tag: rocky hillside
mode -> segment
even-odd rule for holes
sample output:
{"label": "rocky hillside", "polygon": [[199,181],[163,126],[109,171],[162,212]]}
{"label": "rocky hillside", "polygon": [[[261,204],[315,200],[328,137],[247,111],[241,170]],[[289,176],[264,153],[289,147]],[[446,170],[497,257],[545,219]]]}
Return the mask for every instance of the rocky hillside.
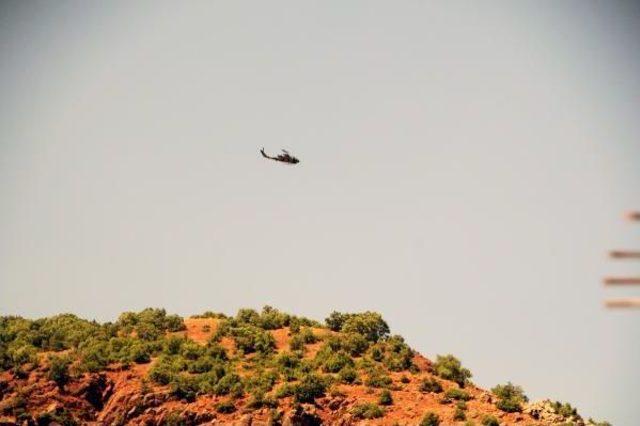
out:
{"label": "rocky hillside", "polygon": [[530,403],[521,388],[509,383],[485,391],[471,383],[472,374],[452,355],[439,356],[432,362],[412,350],[400,336],[390,334],[389,327],[379,314],[368,312],[356,314],[332,313],[323,323],[283,313],[266,306],[261,312],[249,309],[240,310],[233,318],[211,312],[185,319],[158,309],[147,309],[138,313],[123,313],[115,323],[99,324],[68,314],[32,321],[18,317],[0,317],[0,424],[51,425],[91,424],[96,425],[196,425],[205,424],[276,425],[359,424],[412,425],[607,425],[582,419],[571,405],[548,401]]}

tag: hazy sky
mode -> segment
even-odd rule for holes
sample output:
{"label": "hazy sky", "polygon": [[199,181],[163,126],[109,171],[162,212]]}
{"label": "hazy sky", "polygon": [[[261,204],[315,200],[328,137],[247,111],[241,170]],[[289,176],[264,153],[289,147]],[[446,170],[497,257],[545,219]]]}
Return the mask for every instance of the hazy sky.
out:
{"label": "hazy sky", "polygon": [[[1,2],[0,11],[0,313],[36,317],[68,311],[99,320],[113,320],[119,312],[158,305],[178,314],[193,314],[209,309],[233,313],[239,307],[269,305],[322,320],[332,310],[380,310],[393,329],[424,354],[454,353],[474,372],[474,380],[484,388],[510,380],[523,386],[532,400],[546,396],[574,403],[583,415],[631,426],[640,419],[640,311],[606,312],[603,298],[638,293],[601,288],[600,279],[606,274],[640,271],[640,264],[607,261],[608,249],[640,247],[640,227],[622,221],[623,212],[640,206],[640,6],[612,1],[516,2],[379,2],[371,1],[277,2]],[[303,161],[295,168],[263,160],[258,151],[261,146],[272,152],[287,147]]]}

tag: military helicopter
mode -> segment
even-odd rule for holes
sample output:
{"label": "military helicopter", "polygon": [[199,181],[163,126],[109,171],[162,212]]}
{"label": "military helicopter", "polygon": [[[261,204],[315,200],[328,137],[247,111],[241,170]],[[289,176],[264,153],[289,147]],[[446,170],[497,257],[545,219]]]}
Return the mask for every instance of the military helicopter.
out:
{"label": "military helicopter", "polygon": [[267,154],[266,155],[265,151],[263,147],[260,151],[263,157],[269,159],[289,164],[296,164],[300,162],[301,161],[297,158],[293,156],[286,150],[282,149],[283,153],[278,155],[274,157]]}

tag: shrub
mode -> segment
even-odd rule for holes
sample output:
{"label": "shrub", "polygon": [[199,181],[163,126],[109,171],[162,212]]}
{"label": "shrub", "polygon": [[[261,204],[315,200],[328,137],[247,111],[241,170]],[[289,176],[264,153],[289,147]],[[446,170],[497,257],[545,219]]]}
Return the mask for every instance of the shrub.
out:
{"label": "shrub", "polygon": [[387,324],[383,319],[380,314],[372,312],[363,312],[365,313],[351,314],[342,325],[341,330],[347,333],[356,333],[361,335],[371,342],[376,342],[389,334],[389,328]]}
{"label": "shrub", "polygon": [[229,328],[226,332],[233,338],[237,349],[247,353],[258,352],[264,354],[269,354],[275,349],[275,338],[268,332],[254,326],[247,325],[247,326]]}
{"label": "shrub", "polygon": [[214,361],[207,357],[204,357],[187,363],[187,372],[194,374],[200,374],[208,372],[212,369],[214,365]]}
{"label": "shrub", "polygon": [[465,411],[458,407],[456,407],[453,418],[454,420],[463,421],[461,420],[466,420],[466,416]]}
{"label": "shrub", "polygon": [[192,318],[208,318],[223,319],[227,318],[225,314],[223,313],[218,313],[211,311],[205,311],[204,313],[196,315],[193,315]]}
{"label": "shrub", "polygon": [[440,424],[440,419],[438,415],[436,413],[432,412],[426,412],[420,423],[420,426],[439,426]]}
{"label": "shrub", "polygon": [[289,347],[291,351],[304,351],[305,345],[304,338],[299,334],[292,336],[289,343]]}
{"label": "shrub", "polygon": [[459,386],[464,387],[468,380],[472,375],[470,371],[462,366],[459,360],[452,355],[446,355],[444,356],[438,355],[436,361],[433,365],[433,368],[436,375],[447,380],[451,380],[457,383]]}
{"label": "shrub", "polygon": [[373,370],[369,372],[367,379],[365,383],[368,387],[381,388],[389,386],[392,382],[392,380],[387,374],[380,370]]}
{"label": "shrub", "polygon": [[401,371],[406,370],[412,367],[412,361],[414,353],[412,349],[406,344],[401,336],[391,336],[386,342],[389,352],[384,360],[384,364],[392,371]]}
{"label": "shrub", "polygon": [[410,383],[411,382],[410,378],[405,375],[402,375],[400,379],[401,383],[406,384]]}
{"label": "shrub", "polygon": [[307,327],[301,329],[299,334],[305,344],[312,344],[317,342],[318,341],[318,337],[314,335],[314,334],[311,328]]}
{"label": "shrub", "polygon": [[61,356],[51,355],[49,358],[49,365],[48,378],[54,381],[61,391],[67,383],[68,383],[70,379],[69,370],[69,365],[71,364],[71,360],[66,356]]}
{"label": "shrub", "polygon": [[371,357],[374,361],[379,362],[383,360],[384,354],[383,349],[380,347],[376,345],[371,348]]}
{"label": "shrub", "polygon": [[[560,401],[556,401],[552,403],[552,408],[556,414],[560,415],[565,419],[569,419],[573,417],[578,415],[577,409],[573,407],[568,403],[561,403]],[[493,388],[492,391],[493,393]]]}
{"label": "shrub", "polygon": [[325,319],[325,323],[328,328],[333,331],[341,331],[344,323],[349,316],[349,314],[345,314],[338,312],[334,311]]}
{"label": "shrub", "polygon": [[182,345],[180,352],[183,357],[188,360],[195,360],[201,357],[205,352],[205,348],[195,342],[190,340],[186,340]]}
{"label": "shrub", "polygon": [[140,364],[149,363],[151,359],[151,355],[149,346],[140,344],[136,344],[130,347],[129,353],[127,358],[131,361],[136,362],[134,363]]}
{"label": "shrub", "polygon": [[521,404],[528,401],[528,399],[520,386],[513,385],[510,381],[505,385],[498,385],[491,389],[492,393],[498,397],[498,401],[496,403],[496,407],[505,412],[519,412],[523,410]]}
{"label": "shrub", "polygon": [[111,354],[107,342],[95,339],[91,339],[82,343],[79,347],[81,369],[91,372],[98,372],[104,370],[112,359],[111,358]]}
{"label": "shrub", "polygon": [[172,363],[166,358],[161,358],[158,362],[154,364],[149,371],[148,376],[152,381],[161,385],[168,385],[174,378],[178,371]]}
{"label": "shrub", "polygon": [[393,404],[393,400],[392,395],[390,391],[386,389],[384,389],[381,393],[379,399],[379,404],[385,406],[391,405]]}
{"label": "shrub", "polygon": [[500,424],[496,417],[495,417],[491,415],[485,415],[482,420],[481,424],[484,426],[500,426]]}
{"label": "shrub", "polygon": [[340,372],[343,368],[348,367],[353,367],[354,363],[351,357],[341,351],[336,353],[332,353],[324,362],[322,366],[323,371],[332,373],[336,373]]}
{"label": "shrub", "polygon": [[186,329],[182,318],[176,315],[167,315],[164,309],[147,308],[138,313],[130,312],[126,312],[120,315],[116,323],[117,329],[122,329],[125,333],[129,333],[133,331],[141,338],[147,340],[155,340],[163,334],[167,332],[172,332],[181,331]]}
{"label": "shrub", "polygon": [[216,404],[215,408],[218,413],[227,414],[232,413],[236,411],[236,408],[234,404],[231,400],[225,400],[227,401],[222,401]]}
{"label": "shrub", "polygon": [[300,357],[293,353],[289,352],[283,352],[274,358],[274,363],[278,368],[283,369],[289,368],[293,369],[298,367],[300,364]]}
{"label": "shrub", "polygon": [[345,383],[354,383],[356,380],[358,376],[356,371],[355,368],[351,367],[345,367],[339,372],[338,376],[339,380]]}
{"label": "shrub", "polygon": [[289,333],[292,334],[296,334],[300,332],[301,326],[300,322],[297,318],[293,318],[290,320],[289,327]]}
{"label": "shrub", "polygon": [[176,355],[180,353],[182,349],[182,345],[187,341],[184,338],[175,336],[169,336],[164,340],[163,345],[163,352],[170,355]]}
{"label": "shrub", "polygon": [[38,357],[37,356],[37,348],[30,344],[23,344],[20,343],[13,345],[6,355],[9,360],[6,366],[13,366],[16,370],[20,367],[28,363],[35,365],[37,364]]}
{"label": "shrub", "polygon": [[370,419],[379,418],[384,416],[384,409],[373,403],[364,403],[362,404],[356,404],[351,410],[352,415],[356,418],[361,419]]}
{"label": "shrub", "polygon": [[471,399],[472,398],[470,394],[463,390],[455,388],[451,388],[445,392],[445,397],[450,399],[463,401],[467,401]]}
{"label": "shrub", "polygon": [[290,316],[268,305],[263,307],[262,311],[259,317],[259,326],[266,330],[274,329],[278,329],[283,327],[289,324],[290,320]]}
{"label": "shrub", "polygon": [[219,344],[215,342],[209,342],[205,347],[205,354],[212,359],[222,361],[228,360],[228,356],[226,350]]}
{"label": "shrub", "polygon": [[250,399],[247,404],[247,408],[252,409],[259,409],[265,407],[271,408],[275,408],[278,406],[277,402],[274,398],[269,396],[265,396],[265,392],[261,390],[256,390],[252,395]]}
{"label": "shrub", "polygon": [[260,370],[262,371],[257,371],[254,375],[246,379],[246,387],[250,389],[260,389],[263,393],[271,390],[276,382],[278,378],[278,374],[273,371]]}
{"label": "shrub", "polygon": [[421,392],[438,393],[442,392],[443,389],[439,381],[435,379],[431,378],[425,378],[420,384],[419,389]]}
{"label": "shrub", "polygon": [[170,383],[170,394],[175,397],[186,401],[191,402],[195,401],[199,386],[196,378],[192,376],[180,375],[176,375]]}
{"label": "shrub", "polygon": [[276,398],[280,399],[281,398],[292,396],[295,394],[295,385],[287,384],[285,384],[276,389],[275,394]]}
{"label": "shrub", "polygon": [[234,373],[228,373],[222,377],[214,387],[214,393],[217,395],[226,395],[231,393],[238,394],[242,393],[243,389],[243,385],[240,376]]}
{"label": "shrub", "polygon": [[351,355],[356,357],[360,356],[368,349],[369,345],[369,341],[363,336],[359,334],[355,333],[350,333],[342,336],[342,338],[340,341],[341,347]]}
{"label": "shrub", "polygon": [[293,393],[297,402],[302,403],[313,403],[315,399],[324,396],[326,389],[326,384],[322,377],[314,374],[306,374],[298,384],[294,386]]}

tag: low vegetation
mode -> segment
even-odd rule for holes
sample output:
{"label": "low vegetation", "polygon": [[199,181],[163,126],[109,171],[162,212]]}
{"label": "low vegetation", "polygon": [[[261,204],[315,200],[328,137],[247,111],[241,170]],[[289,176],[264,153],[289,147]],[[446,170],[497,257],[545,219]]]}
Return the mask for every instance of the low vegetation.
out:
{"label": "low vegetation", "polygon": [[[160,391],[166,395],[174,408],[208,395],[211,409],[221,416],[235,416],[252,411],[267,412],[276,423],[282,419],[284,406],[304,416],[302,407],[333,399],[340,407],[351,390],[356,389],[365,397],[342,411],[363,420],[383,418],[390,412],[405,409],[399,405],[412,392],[424,393],[419,398],[451,404],[440,412],[426,412],[420,422],[421,426],[438,425],[451,419],[460,422],[468,420],[467,402],[474,398],[474,387],[468,386],[472,374],[452,355],[438,355],[433,365],[418,357],[401,336],[390,334],[389,326],[380,314],[372,312],[354,313],[331,312],[323,324],[307,318],[287,314],[266,305],[262,310],[240,309],[234,316],[208,311],[192,317],[203,321],[194,322],[201,337],[197,341],[189,338],[183,318],[169,314],[163,309],[148,308],[138,312],[125,312],[114,322],[100,323],[65,314],[34,320],[13,316],[0,317],[0,370],[26,382],[32,373],[40,371],[50,388],[69,398],[78,393],[78,383],[83,377],[98,376],[133,369],[136,364],[148,364],[139,378],[140,393],[145,395]],[[24,424],[81,424],[83,420],[70,408],[61,407],[50,413],[29,413],[30,387],[25,387],[0,397],[0,415],[9,415]],[[519,386],[509,383],[492,388],[497,408],[508,413],[522,411],[527,398]],[[576,410],[568,404],[555,403],[554,410],[568,419],[578,415]],[[166,415],[165,424],[182,424],[181,411],[177,410]],[[476,418],[485,426],[498,424],[494,416]]]}

